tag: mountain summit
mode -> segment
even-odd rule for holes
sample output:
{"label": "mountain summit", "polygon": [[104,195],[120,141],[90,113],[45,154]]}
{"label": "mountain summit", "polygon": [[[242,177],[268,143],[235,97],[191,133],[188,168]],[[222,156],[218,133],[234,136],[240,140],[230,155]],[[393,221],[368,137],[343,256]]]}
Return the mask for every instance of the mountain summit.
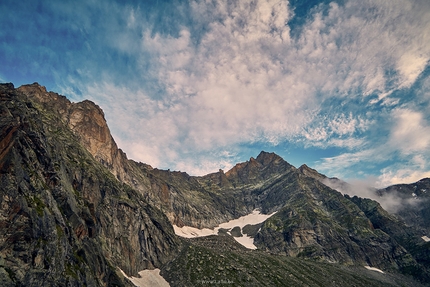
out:
{"label": "mountain summit", "polygon": [[225,173],[221,171],[197,177],[185,173],[162,170],[129,159],[117,146],[111,135],[100,107],[89,101],[75,103],[35,83],[16,88],[11,84],[0,84],[0,286],[131,286],[130,276],[136,277],[141,270],[159,270],[170,286],[199,286],[227,283],[236,286],[430,286],[430,255],[427,200],[428,178],[411,185],[398,185],[374,192],[383,197],[394,193],[409,202],[413,198],[415,208],[400,209],[394,214],[384,210],[377,201],[344,195],[327,185],[327,177],[305,165],[296,168],[276,154],[262,151],[257,157],[236,165]]}
{"label": "mountain summit", "polygon": [[227,178],[234,184],[247,184],[258,181],[265,180],[271,177],[275,174],[281,174],[295,168],[288,163],[279,156],[274,153],[270,153],[262,151],[255,159],[251,157],[249,161],[242,163],[237,164],[230,170],[226,174]]}
{"label": "mountain summit", "polygon": [[112,137],[102,110],[98,105],[88,100],[77,103],[72,103],[65,97],[53,92],[47,92],[46,88],[34,82],[33,84],[20,86],[17,90],[24,94],[31,100],[41,105],[44,110],[49,110],[55,113],[63,123],[67,125],[79,139],[79,141],[93,156],[97,160],[110,169],[113,174],[120,178],[124,178],[124,171],[122,167],[122,163],[125,159],[125,155],[117,146]]}

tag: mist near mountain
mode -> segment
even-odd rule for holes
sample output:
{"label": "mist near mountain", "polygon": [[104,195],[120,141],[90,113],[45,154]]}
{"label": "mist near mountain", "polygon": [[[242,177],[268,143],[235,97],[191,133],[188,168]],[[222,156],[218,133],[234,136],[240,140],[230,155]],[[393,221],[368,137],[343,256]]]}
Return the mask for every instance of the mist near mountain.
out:
{"label": "mist near mountain", "polygon": [[420,203],[420,199],[412,196],[410,198],[406,198],[400,195],[397,191],[393,190],[392,192],[383,194],[379,193],[377,188],[373,187],[374,181],[370,179],[368,180],[361,180],[357,179],[346,182],[331,178],[325,178],[321,181],[328,186],[344,194],[347,194],[351,196],[356,196],[364,198],[369,198],[378,202],[379,202],[384,209],[392,213],[395,213],[405,208],[410,208],[416,206]]}

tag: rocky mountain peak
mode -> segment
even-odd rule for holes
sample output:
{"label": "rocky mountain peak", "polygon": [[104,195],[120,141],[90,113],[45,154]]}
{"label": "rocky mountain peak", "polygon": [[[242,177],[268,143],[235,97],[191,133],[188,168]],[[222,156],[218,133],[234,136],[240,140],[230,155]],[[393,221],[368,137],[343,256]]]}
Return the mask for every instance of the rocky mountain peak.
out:
{"label": "rocky mountain peak", "polygon": [[[70,101],[65,97],[53,92],[48,92],[45,86],[40,85],[40,84],[36,82],[34,83],[20,86],[17,90],[25,94],[31,99],[41,103],[48,103],[53,106],[60,111],[65,111],[66,106],[70,105]],[[59,108],[62,107],[62,109]]]}
{"label": "rocky mountain peak", "polygon": [[281,157],[273,152],[269,153],[270,152],[261,151],[259,155],[257,156],[256,161],[260,163],[264,166],[267,166],[271,164],[278,164],[283,161],[284,161]]}
{"label": "rocky mountain peak", "polygon": [[69,126],[75,133],[79,135],[84,145],[90,152],[93,156],[101,161],[103,161],[108,165],[112,165],[113,161],[113,154],[117,148],[116,144],[112,138],[103,112],[100,107],[94,104],[93,102],[87,100],[73,105],[72,104],[69,110],[67,120]]}
{"label": "rocky mountain peak", "polygon": [[109,128],[107,124],[103,110],[93,102],[89,100],[85,100],[81,102],[75,103],[70,102],[66,97],[53,92],[47,92],[46,88],[36,83],[24,85],[17,89],[24,94],[30,99],[42,105],[44,109],[56,113],[63,122],[67,124],[72,131],[78,136],[82,145],[100,162],[107,167],[112,173],[118,177],[123,176],[124,172],[123,163],[126,158],[125,154],[119,149],[111,135]]}
{"label": "rocky mountain peak", "polygon": [[262,150],[255,160],[252,156],[250,160],[245,162],[236,164],[232,169],[225,173],[225,174],[230,181],[235,184],[247,184],[251,183],[256,180],[263,180],[268,178],[276,174],[282,174],[295,169],[294,167],[284,160],[278,155],[274,153],[269,153]]}
{"label": "rocky mountain peak", "polygon": [[14,89],[14,84],[12,83],[0,83],[0,87],[1,86],[3,90],[7,90]]}
{"label": "rocky mountain peak", "polygon": [[231,170],[227,171],[226,176],[233,174],[239,171],[239,170],[246,169],[250,167],[252,167],[258,169],[265,169],[263,168],[278,166],[286,163],[290,165],[278,155],[272,152],[272,153],[261,151],[259,155],[258,155],[256,159],[252,157],[251,156],[250,160],[245,162],[236,164]]}
{"label": "rocky mountain peak", "polygon": [[311,168],[305,164],[302,164],[298,169],[302,174],[306,176],[311,177],[319,181],[321,181],[327,178],[325,175],[321,174],[317,171],[316,170]]}

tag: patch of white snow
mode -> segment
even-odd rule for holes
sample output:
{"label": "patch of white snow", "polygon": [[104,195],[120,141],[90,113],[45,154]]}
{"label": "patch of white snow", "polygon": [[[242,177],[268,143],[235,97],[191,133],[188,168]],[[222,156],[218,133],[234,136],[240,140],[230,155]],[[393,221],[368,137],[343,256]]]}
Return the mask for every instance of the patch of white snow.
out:
{"label": "patch of white snow", "polygon": [[376,271],[381,273],[385,273],[383,271],[377,268],[368,266],[363,266],[369,270]]}
{"label": "patch of white snow", "polygon": [[258,248],[253,244],[254,238],[248,236],[244,234],[242,237],[233,237],[236,241],[245,247],[249,249],[253,249],[254,250]]}
{"label": "patch of white snow", "polygon": [[259,210],[256,209],[250,214],[241,217],[236,219],[231,220],[227,222],[220,224],[219,227],[214,228],[217,230],[220,228],[228,229],[231,228],[238,226],[242,228],[247,225],[249,224],[251,225],[255,225],[263,222],[276,213],[276,212],[273,213],[268,215],[264,214],[261,214]]}
{"label": "patch of white snow", "polygon": [[209,228],[200,229],[188,226],[179,227],[175,225],[173,225],[174,231],[176,235],[187,238],[201,237],[210,235],[217,234],[217,230],[207,229]]}
{"label": "patch of white snow", "polygon": [[422,236],[421,238],[426,242],[429,242],[430,240],[430,238],[426,236]]}
{"label": "patch of white snow", "polygon": [[[268,215],[259,213],[261,212],[256,209],[250,214],[229,221],[221,224],[213,229],[200,229],[188,226],[180,227],[173,225],[175,233],[179,236],[188,238],[208,236],[211,235],[217,235],[219,229],[225,229],[229,230],[233,228],[238,226],[242,229],[245,225],[254,225],[259,224],[263,222],[276,213],[276,212]],[[253,238],[248,236],[244,234],[244,237],[234,237],[236,241],[244,246],[249,249],[258,249],[253,243]],[[229,231],[227,233],[231,234]]]}
{"label": "patch of white snow", "polygon": [[160,269],[148,270],[144,270],[139,272],[140,277],[135,277],[131,276],[131,277],[127,276],[120,268],[121,273],[136,286],[141,287],[153,286],[154,287],[170,287],[169,283],[160,275]]}

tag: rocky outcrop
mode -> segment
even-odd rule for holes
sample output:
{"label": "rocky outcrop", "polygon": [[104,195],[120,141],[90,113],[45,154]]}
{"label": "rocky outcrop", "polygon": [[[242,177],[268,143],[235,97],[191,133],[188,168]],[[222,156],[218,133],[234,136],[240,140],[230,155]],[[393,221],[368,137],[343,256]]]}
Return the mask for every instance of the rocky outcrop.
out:
{"label": "rocky outcrop", "polygon": [[126,156],[117,146],[112,137],[102,110],[98,105],[88,100],[76,103],[72,103],[65,97],[53,92],[47,92],[46,88],[36,83],[28,85],[23,85],[17,89],[26,95],[31,100],[42,106],[44,110],[48,110],[56,113],[60,116],[60,120],[70,128],[78,138],[80,143],[92,154],[94,158],[100,162],[106,167],[118,178],[122,180],[126,179],[126,168],[124,165],[126,162]]}
{"label": "rocky outcrop", "polygon": [[295,168],[284,160],[279,156],[274,153],[269,153],[262,151],[255,159],[251,157],[249,161],[242,163],[237,164],[230,170],[225,174],[227,178],[233,185],[237,187],[241,185],[244,185],[256,183],[275,177],[273,176],[281,175],[291,170],[294,170]]}
{"label": "rocky outcrop", "polygon": [[[77,135],[71,131],[58,114],[39,107],[11,85],[0,85],[1,112],[0,125],[1,142],[0,147],[0,282],[5,286],[119,286],[128,284],[118,270],[120,268],[129,274],[135,274],[142,269],[158,267],[169,260],[174,255],[180,244],[164,214],[147,203],[139,192],[120,182],[83,148]],[[59,102],[65,99],[57,98]]]}
{"label": "rocky outcrop", "polygon": [[297,169],[304,175],[315,179],[321,182],[323,182],[323,181],[328,178],[324,175],[317,172],[316,170],[309,167],[305,164],[304,164]]}

